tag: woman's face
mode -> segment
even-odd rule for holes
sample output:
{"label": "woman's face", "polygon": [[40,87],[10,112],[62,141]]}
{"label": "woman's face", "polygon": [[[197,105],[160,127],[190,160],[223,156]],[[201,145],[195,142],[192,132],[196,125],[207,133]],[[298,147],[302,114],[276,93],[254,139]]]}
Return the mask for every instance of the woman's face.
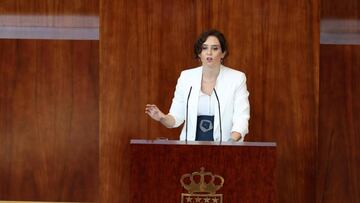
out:
{"label": "woman's face", "polygon": [[224,53],[222,52],[220,43],[217,37],[213,36],[209,36],[203,44],[201,53],[199,55],[199,59],[200,57],[203,66],[212,67],[218,67],[221,65],[221,61],[224,56],[225,56],[225,51]]}

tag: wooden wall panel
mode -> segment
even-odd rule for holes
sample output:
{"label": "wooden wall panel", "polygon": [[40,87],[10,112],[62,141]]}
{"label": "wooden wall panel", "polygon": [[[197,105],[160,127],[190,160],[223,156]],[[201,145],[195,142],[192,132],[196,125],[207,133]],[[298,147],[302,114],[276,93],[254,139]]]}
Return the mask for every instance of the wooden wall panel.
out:
{"label": "wooden wall panel", "polygon": [[30,15],[36,14],[39,15],[65,15],[63,14],[70,15],[94,15],[99,13],[99,0],[1,0],[0,5],[0,14],[5,15],[3,14]]}
{"label": "wooden wall panel", "polygon": [[99,148],[98,133],[99,129],[98,84],[98,43],[94,41],[47,41],[25,40],[0,40],[0,47],[0,183],[0,199],[5,200],[79,201],[97,201],[98,189],[98,168]]}
{"label": "wooden wall panel", "polygon": [[322,45],[320,51],[321,55],[320,78],[320,97],[318,155],[317,203],[330,202],[360,202],[360,101],[360,46]]}
{"label": "wooden wall panel", "polygon": [[[275,9],[278,5],[272,1],[268,3],[260,1],[254,1],[247,3],[241,1],[231,0],[226,1],[214,1],[211,12],[212,26],[223,31],[229,42],[229,54],[226,60],[226,65],[244,72],[247,77],[247,83],[250,94],[251,114],[249,135],[246,140],[272,141],[276,140],[273,133],[264,133],[266,127],[271,127],[266,123],[272,121],[268,111],[271,110],[269,100],[274,99],[273,95],[266,95],[268,88],[275,89],[274,84],[276,77],[281,77],[274,74],[283,71],[277,69],[275,61],[270,61],[272,55],[270,54],[274,46],[276,45],[275,40],[281,40],[281,36],[277,35],[274,30],[279,29],[279,20],[274,17],[277,13]],[[271,91],[275,94],[278,92]],[[271,22],[274,26],[270,26]]]}
{"label": "wooden wall panel", "polygon": [[278,202],[312,202],[315,198],[315,161],[317,124],[318,60],[319,42],[318,1],[295,1],[287,2],[274,0],[269,2],[259,1],[242,1],[232,0],[222,1],[213,1],[211,18],[212,26],[224,31],[229,40],[230,54],[227,62],[229,66],[238,68],[247,74],[251,108],[250,133],[247,140],[256,141],[276,141],[278,145],[278,198]]}
{"label": "wooden wall panel", "polygon": [[336,0],[321,0],[321,18],[324,19],[356,19],[360,20],[360,2],[357,0],[344,0],[340,1]]}
{"label": "wooden wall panel", "polygon": [[335,0],[321,0],[321,44],[335,44],[360,45],[360,2],[357,0],[345,0],[341,1]]}
{"label": "wooden wall panel", "polygon": [[129,142],[131,138],[138,138],[151,139],[163,136],[173,139],[178,139],[180,130],[170,130],[163,127],[153,121],[145,115],[144,111],[146,103],[156,103],[165,113],[169,109],[177,78],[183,69],[200,64],[194,59],[192,48],[193,42],[198,34],[197,30],[202,29],[202,22],[206,22],[206,14],[201,13],[208,4],[202,4],[198,1],[172,1],[162,0],[154,2],[150,0],[125,1],[102,1],[101,6],[101,29],[100,92],[100,112],[101,116],[100,123],[100,177],[101,181],[100,188],[100,202],[128,202],[129,186]]}
{"label": "wooden wall panel", "polygon": [[360,74],[360,36],[360,5],[359,1],[355,0],[335,1],[337,0],[323,0],[321,3],[321,39],[320,60],[320,93],[319,116],[319,131],[317,161],[317,195],[316,202],[360,202],[360,186],[359,181],[360,161],[360,153],[359,149],[360,145],[360,101],[360,84],[358,81]]}
{"label": "wooden wall panel", "polygon": [[49,39],[82,40],[98,40],[99,20],[98,16],[99,12],[99,0],[15,0],[4,0],[0,2],[0,38],[5,39]]}
{"label": "wooden wall panel", "polygon": [[278,141],[278,202],[313,202],[315,198],[315,158],[317,131],[319,25],[318,18],[318,1],[305,1],[287,2],[276,0],[268,2],[258,1],[247,2],[231,0],[223,1],[196,1],[188,0],[172,2],[161,0],[155,2],[143,1],[119,1],[113,2],[102,0],[101,5],[101,22],[100,103],[100,149],[100,201],[105,202],[128,202],[129,142],[130,138],[152,139],[161,136],[177,139],[180,131],[166,129],[148,118],[144,113],[144,106],[147,102],[158,104],[165,112],[169,108],[177,78],[182,69],[199,64],[191,58],[193,42],[200,32],[211,27],[218,28],[223,31],[229,40],[230,53],[225,65],[244,71],[248,77],[251,105],[251,113],[250,134],[247,139],[251,141]]}

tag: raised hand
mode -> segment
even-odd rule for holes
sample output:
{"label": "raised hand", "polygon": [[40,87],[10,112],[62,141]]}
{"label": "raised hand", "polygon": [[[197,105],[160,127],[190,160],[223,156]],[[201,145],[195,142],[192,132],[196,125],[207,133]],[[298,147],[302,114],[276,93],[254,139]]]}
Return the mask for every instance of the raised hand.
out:
{"label": "raised hand", "polygon": [[165,114],[161,112],[157,106],[153,104],[146,104],[145,111],[146,115],[147,114],[153,119],[157,121],[160,121],[160,119],[165,117]]}

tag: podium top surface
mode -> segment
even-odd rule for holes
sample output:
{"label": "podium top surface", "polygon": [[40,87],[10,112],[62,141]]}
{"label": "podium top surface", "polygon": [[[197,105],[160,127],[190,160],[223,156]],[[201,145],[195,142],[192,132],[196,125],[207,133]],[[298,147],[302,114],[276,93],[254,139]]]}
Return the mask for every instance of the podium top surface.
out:
{"label": "podium top surface", "polygon": [[153,140],[135,139],[131,139],[130,144],[150,144],[169,145],[201,145],[220,146],[245,146],[264,147],[276,147],[276,143],[274,142],[223,142],[203,141],[181,141],[177,140],[157,139]]}

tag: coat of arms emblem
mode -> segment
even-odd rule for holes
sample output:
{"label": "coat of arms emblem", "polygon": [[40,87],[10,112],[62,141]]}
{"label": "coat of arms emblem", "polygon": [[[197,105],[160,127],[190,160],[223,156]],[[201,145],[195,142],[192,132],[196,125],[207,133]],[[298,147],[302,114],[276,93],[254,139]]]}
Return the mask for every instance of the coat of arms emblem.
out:
{"label": "coat of arms emblem", "polygon": [[222,187],[224,183],[224,178],[218,175],[215,175],[210,172],[205,172],[203,166],[200,172],[194,172],[190,174],[183,174],[180,180],[182,186],[189,192],[187,193],[181,193],[181,203],[223,203],[223,194],[216,194],[216,191]]}

